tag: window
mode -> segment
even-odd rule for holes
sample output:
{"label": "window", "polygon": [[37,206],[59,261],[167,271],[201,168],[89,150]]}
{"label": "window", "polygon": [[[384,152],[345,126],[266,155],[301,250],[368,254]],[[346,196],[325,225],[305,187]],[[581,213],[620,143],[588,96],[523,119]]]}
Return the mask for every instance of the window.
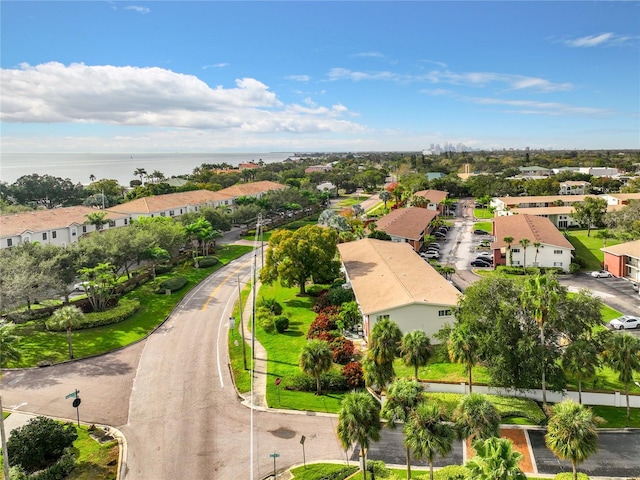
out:
{"label": "window", "polygon": [[82,232],[85,233],[87,232],[87,226],[83,226],[82,228]]}
{"label": "window", "polygon": [[128,224],[128,220],[126,217],[124,220],[124,225],[127,225]]}
{"label": "window", "polygon": [[165,217],[166,215],[166,213],[165,212],[161,212],[160,215],[161,217]]}
{"label": "window", "polygon": [[451,311],[450,309],[447,309],[443,310],[439,310],[438,312],[438,316],[440,317],[451,316]]}
{"label": "window", "polygon": [[52,238],[55,239],[57,238],[57,231],[52,231]]}
{"label": "window", "polygon": [[173,216],[175,215],[175,211],[174,210],[170,210],[169,212],[169,216]]}
{"label": "window", "polygon": [[12,240],[13,239],[7,239],[7,247],[11,247],[13,243]]}
{"label": "window", "polygon": [[561,250],[554,250],[553,254],[554,253],[556,255],[560,255],[564,252]]}
{"label": "window", "polygon": [[47,232],[43,232],[42,235],[42,240],[47,240]]}
{"label": "window", "polygon": [[563,263],[561,262],[554,262],[553,266],[556,267],[562,267],[563,265]]}
{"label": "window", "polygon": [[388,315],[379,315],[376,317],[376,321],[387,320],[391,319],[389,318],[391,317],[387,314]]}
{"label": "window", "polygon": [[512,265],[521,265],[521,262],[517,260],[514,260],[512,263]]}
{"label": "window", "polygon": [[520,253],[520,249],[518,248],[513,248],[511,249],[513,253]]}
{"label": "window", "polygon": [[77,230],[76,228],[72,228],[71,231],[71,236],[73,237],[77,236]]}
{"label": "window", "polygon": [[108,223],[110,228],[112,228],[116,226],[116,222],[112,220],[111,219]]}

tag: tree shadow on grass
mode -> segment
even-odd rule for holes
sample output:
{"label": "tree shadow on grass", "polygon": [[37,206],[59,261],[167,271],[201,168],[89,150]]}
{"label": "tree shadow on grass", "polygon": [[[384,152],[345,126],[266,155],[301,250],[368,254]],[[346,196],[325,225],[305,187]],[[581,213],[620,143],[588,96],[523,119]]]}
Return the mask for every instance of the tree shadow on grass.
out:
{"label": "tree shadow on grass", "polygon": [[298,330],[289,330],[285,331],[280,334],[289,337],[299,337],[304,335],[304,333],[302,331]]}

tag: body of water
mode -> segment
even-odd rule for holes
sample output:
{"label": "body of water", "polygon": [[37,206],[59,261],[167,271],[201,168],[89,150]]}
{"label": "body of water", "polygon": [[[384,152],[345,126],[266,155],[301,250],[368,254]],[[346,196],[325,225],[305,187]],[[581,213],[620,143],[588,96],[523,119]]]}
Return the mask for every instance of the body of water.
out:
{"label": "body of water", "polygon": [[34,174],[55,176],[70,180],[75,183],[89,184],[91,174],[98,179],[116,179],[120,185],[128,186],[130,181],[139,178],[133,174],[137,168],[144,168],[149,174],[156,170],[160,171],[168,178],[175,176],[192,173],[194,169],[205,163],[210,164],[228,163],[233,166],[246,162],[262,160],[266,163],[280,162],[295,154],[286,152],[275,153],[139,153],[135,154],[107,153],[4,153],[0,154],[0,180],[9,184],[13,183],[21,176]]}

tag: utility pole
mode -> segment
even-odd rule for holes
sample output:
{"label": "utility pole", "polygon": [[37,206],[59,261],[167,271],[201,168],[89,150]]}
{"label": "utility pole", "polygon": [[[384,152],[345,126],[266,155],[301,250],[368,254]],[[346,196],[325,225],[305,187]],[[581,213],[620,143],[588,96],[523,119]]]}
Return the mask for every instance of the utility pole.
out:
{"label": "utility pole", "polygon": [[243,317],[242,300],[240,282],[240,277],[238,273],[237,278],[239,302],[240,327],[242,340],[242,348],[243,354],[244,370],[247,370],[246,345],[245,346],[244,326]]}
{"label": "utility pole", "polygon": [[0,435],[1,445],[3,457],[3,461],[4,479],[10,479],[9,472],[9,462],[6,442],[6,438],[4,424],[4,417],[2,417],[2,398],[0,395]]}

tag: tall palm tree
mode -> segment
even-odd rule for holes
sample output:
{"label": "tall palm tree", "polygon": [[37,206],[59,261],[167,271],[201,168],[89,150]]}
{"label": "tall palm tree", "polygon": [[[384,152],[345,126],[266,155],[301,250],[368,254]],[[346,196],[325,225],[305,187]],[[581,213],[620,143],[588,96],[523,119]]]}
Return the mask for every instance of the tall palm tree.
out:
{"label": "tall palm tree", "polygon": [[[422,386],[416,381],[411,381],[404,379],[397,379],[389,385],[385,401],[380,414],[382,418],[387,419],[387,428],[395,428],[398,423],[406,424],[411,414],[424,399],[423,390]],[[411,450],[405,441],[406,452],[407,472],[407,479],[411,480]]]}
{"label": "tall palm tree", "polygon": [[594,415],[591,409],[569,399],[555,405],[551,409],[551,416],[548,422],[545,438],[546,445],[558,458],[571,461],[574,480],[578,479],[577,465],[598,451],[598,439],[597,426],[604,420]]}
{"label": "tall palm tree", "polygon": [[473,442],[478,439],[485,439],[499,436],[499,425],[501,417],[496,408],[484,395],[474,393],[463,397],[457,406],[454,412],[454,419],[457,429],[460,438],[465,438]]}
{"label": "tall palm tree", "polygon": [[142,168],[138,168],[133,172],[134,176],[138,176],[140,177],[140,181],[143,182],[143,179],[148,175],[146,169]]}
{"label": "tall palm tree", "polygon": [[507,245],[508,265],[512,265],[513,263],[512,256],[511,245],[514,240],[515,239],[511,236],[507,236],[503,238],[503,240]]}
{"label": "tall palm tree", "polygon": [[413,452],[415,457],[419,459],[424,459],[429,463],[430,469],[430,479],[433,480],[433,465],[436,455],[444,457],[451,451],[455,433],[453,425],[449,422],[442,410],[437,404],[422,402],[409,416],[404,428],[405,438],[405,445]]}
{"label": "tall palm tree", "polygon": [[[554,311],[559,298],[559,293],[560,287],[556,278],[549,275],[541,275],[539,274],[534,277],[528,277],[525,282],[524,288],[521,300],[525,307],[531,310],[534,318],[538,325],[540,332],[540,341],[542,349],[546,349],[545,332],[545,327],[550,314]],[[543,399],[543,404],[546,408],[546,357],[543,356],[541,370],[541,383]]]}
{"label": "tall palm tree", "polygon": [[90,174],[89,177],[91,183],[92,181],[92,183],[96,180],[96,176],[94,174]]}
{"label": "tall palm tree", "polygon": [[402,333],[397,324],[389,319],[382,319],[375,324],[371,332],[370,339],[369,352],[374,360],[378,363],[392,363],[397,356],[402,338]]}
{"label": "tall palm tree", "polygon": [[527,248],[531,242],[528,238],[524,238],[520,240],[519,241],[519,245],[523,247],[523,270],[526,271],[526,256]]}
{"label": "tall palm tree", "polygon": [[391,198],[391,194],[389,191],[385,190],[384,190],[379,193],[379,197],[384,203],[384,208],[386,212],[387,207],[387,203]]}
{"label": "tall palm tree", "polygon": [[362,365],[365,383],[372,388],[379,392],[383,390],[387,384],[393,380],[395,374],[392,362],[382,363],[378,363],[372,358],[370,354],[367,354],[363,360]]}
{"label": "tall palm tree", "polygon": [[64,306],[54,312],[48,322],[48,323],[57,328],[66,328],[69,351],[70,360],[74,358],[71,333],[73,328],[78,326],[80,324],[84,314],[80,309],[74,306]]}
{"label": "tall palm tree", "polygon": [[464,364],[467,371],[469,386],[469,393],[472,394],[472,369],[479,360],[478,355],[479,344],[477,338],[466,324],[457,323],[451,330],[447,344],[447,348],[449,356],[452,362],[460,363]]}
{"label": "tall palm tree", "polygon": [[20,352],[16,344],[19,337],[13,334],[14,324],[0,323],[0,366],[5,366],[8,361],[14,361],[16,362],[20,360],[21,356]]}
{"label": "tall palm tree", "polygon": [[337,436],[345,450],[346,450],[355,443],[360,447],[361,467],[364,480],[367,478],[366,471],[366,453],[371,441],[378,441],[380,437],[380,431],[381,427],[380,418],[380,404],[369,393],[365,391],[353,392],[346,394],[342,401],[338,414]]}
{"label": "tall palm tree", "polygon": [[579,403],[582,404],[582,382],[593,377],[601,363],[599,350],[592,339],[578,338],[567,346],[562,357],[562,366],[564,370],[574,376],[578,381]]}
{"label": "tall palm tree", "polygon": [[627,333],[611,335],[603,353],[603,357],[606,364],[618,374],[618,379],[625,384],[625,388],[627,415],[627,425],[630,419],[629,385],[633,379],[633,372],[640,372],[640,339]]}
{"label": "tall palm tree", "polygon": [[477,440],[473,445],[476,455],[474,458],[465,463],[465,467],[469,472],[474,480],[526,480],[526,476],[519,467],[519,463],[523,456],[521,453],[513,450],[511,440],[493,437],[483,440]]}
{"label": "tall palm tree", "polygon": [[305,373],[313,376],[316,380],[316,384],[317,388],[316,395],[321,395],[321,385],[320,378],[321,374],[330,370],[332,365],[332,351],[328,343],[322,340],[312,339],[307,342],[303,347],[299,359],[299,366]]}
{"label": "tall palm tree", "polygon": [[401,341],[399,352],[405,365],[414,367],[415,376],[415,380],[418,381],[418,368],[426,365],[431,355],[429,347],[430,347],[430,337],[420,330],[415,330],[405,334]]}
{"label": "tall palm tree", "polygon": [[537,266],[537,259],[539,252],[540,248],[543,248],[541,242],[533,242],[533,246],[535,249],[534,265]]}

